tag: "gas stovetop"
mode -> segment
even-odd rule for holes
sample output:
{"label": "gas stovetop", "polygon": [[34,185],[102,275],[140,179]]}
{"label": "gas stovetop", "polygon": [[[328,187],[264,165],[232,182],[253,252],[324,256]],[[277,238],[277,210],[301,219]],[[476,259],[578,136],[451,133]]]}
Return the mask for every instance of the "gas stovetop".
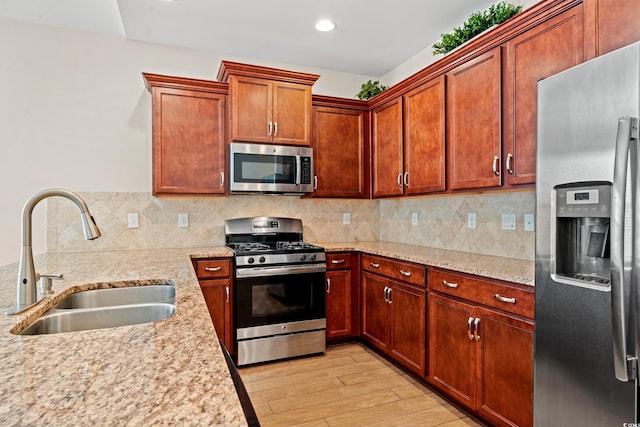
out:
{"label": "gas stovetop", "polygon": [[237,254],[247,255],[251,254],[274,253],[289,253],[305,251],[306,252],[319,252],[325,250],[318,246],[300,241],[278,241],[273,243],[257,242],[228,243],[227,246],[233,250]]}

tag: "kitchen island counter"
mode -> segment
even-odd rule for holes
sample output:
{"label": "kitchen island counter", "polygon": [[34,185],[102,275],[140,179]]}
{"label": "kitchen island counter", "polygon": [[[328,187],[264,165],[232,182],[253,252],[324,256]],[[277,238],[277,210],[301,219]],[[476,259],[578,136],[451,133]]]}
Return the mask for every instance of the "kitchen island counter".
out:
{"label": "kitchen island counter", "polygon": [[[41,273],[64,273],[65,279],[53,282],[54,293],[34,307],[19,315],[1,316],[0,353],[2,379],[0,387],[0,425],[206,425],[243,426],[247,423],[189,257],[233,256],[227,248],[175,249],[65,253],[48,253],[35,257],[36,270]],[[35,336],[13,335],[10,330],[27,322],[52,305],[72,288],[87,289],[98,283],[114,283],[118,286],[144,284],[157,279],[175,280],[177,287],[177,311],[172,317],[158,322],[96,330]],[[0,304],[3,312],[15,302],[18,263],[0,267]]]}
{"label": "kitchen island counter", "polygon": [[470,253],[389,242],[346,242],[342,243],[326,242],[316,243],[329,252],[348,251],[357,251],[368,254],[384,256],[401,260],[414,262],[428,266],[446,269],[459,272],[526,285],[534,286],[535,280],[535,270],[533,261],[522,260]]}

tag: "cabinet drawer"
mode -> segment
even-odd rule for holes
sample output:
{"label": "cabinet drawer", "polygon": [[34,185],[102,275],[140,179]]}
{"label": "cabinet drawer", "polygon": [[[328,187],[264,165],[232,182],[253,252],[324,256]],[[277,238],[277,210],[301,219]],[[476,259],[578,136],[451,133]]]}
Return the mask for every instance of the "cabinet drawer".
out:
{"label": "cabinet drawer", "polygon": [[196,274],[199,279],[208,278],[224,278],[230,276],[231,263],[231,259],[201,259],[195,261]]}
{"label": "cabinet drawer", "polygon": [[420,286],[425,288],[425,267],[417,264],[395,260],[383,257],[363,254],[361,258],[361,267],[363,271],[369,271],[394,279]]}
{"label": "cabinet drawer", "polygon": [[351,253],[326,253],[326,260],[327,270],[351,269]]}
{"label": "cabinet drawer", "polygon": [[430,290],[439,292],[458,297],[476,303],[495,308],[532,319],[534,318],[534,296],[533,287],[531,292],[504,284],[494,283],[481,278],[463,274],[430,269],[428,273],[428,285]]}

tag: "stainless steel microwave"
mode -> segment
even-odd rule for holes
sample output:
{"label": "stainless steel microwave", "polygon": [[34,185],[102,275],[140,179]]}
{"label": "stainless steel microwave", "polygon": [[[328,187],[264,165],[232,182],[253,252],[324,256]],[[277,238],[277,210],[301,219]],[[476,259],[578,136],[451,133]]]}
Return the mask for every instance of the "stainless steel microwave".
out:
{"label": "stainless steel microwave", "polygon": [[263,144],[231,143],[229,147],[230,159],[229,169],[230,175],[229,192],[234,193],[248,192],[253,193],[300,194],[313,192],[313,148],[306,147]]}

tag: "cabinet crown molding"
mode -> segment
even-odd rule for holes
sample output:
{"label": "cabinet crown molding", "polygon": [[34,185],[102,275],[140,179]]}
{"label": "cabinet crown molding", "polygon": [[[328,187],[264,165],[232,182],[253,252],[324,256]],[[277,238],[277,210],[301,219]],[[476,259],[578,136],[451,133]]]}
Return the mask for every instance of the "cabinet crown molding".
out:
{"label": "cabinet crown molding", "polygon": [[267,79],[307,85],[311,86],[319,79],[320,75],[292,71],[273,68],[233,62],[222,60],[217,78],[221,82],[227,82],[230,75],[239,76],[250,77]]}
{"label": "cabinet crown molding", "polygon": [[206,80],[162,75],[142,72],[146,89],[151,93],[152,87],[162,87],[178,89],[197,90],[202,90],[213,93],[228,94],[228,84],[219,82]]}

